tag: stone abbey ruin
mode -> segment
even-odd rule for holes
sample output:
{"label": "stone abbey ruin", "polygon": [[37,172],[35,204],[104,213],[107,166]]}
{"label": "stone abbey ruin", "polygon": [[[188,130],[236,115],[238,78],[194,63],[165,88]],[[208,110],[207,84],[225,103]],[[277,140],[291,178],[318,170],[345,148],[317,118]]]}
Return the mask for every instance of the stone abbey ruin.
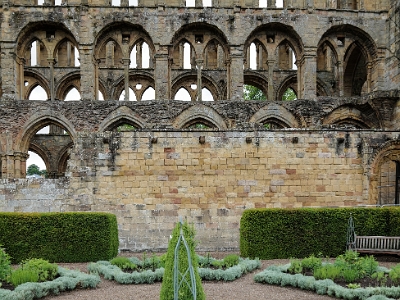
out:
{"label": "stone abbey ruin", "polygon": [[[283,4],[272,0],[212,0],[211,6],[203,7],[203,1],[162,0],[61,0],[1,0],[0,72],[0,211],[27,212],[107,211],[118,215],[120,249],[142,250],[166,248],[171,230],[181,215],[195,225],[200,250],[238,249],[240,216],[246,208],[263,208],[333,207],[399,204],[400,184],[400,3],[396,0],[283,0]],[[48,175],[47,179],[26,179],[28,151],[36,153],[45,161]],[[245,85],[259,88],[268,100],[244,100]],[[297,100],[285,101],[283,96],[288,90],[296,95]],[[70,100],[71,90],[80,95]],[[40,100],[37,91],[44,95]]]}

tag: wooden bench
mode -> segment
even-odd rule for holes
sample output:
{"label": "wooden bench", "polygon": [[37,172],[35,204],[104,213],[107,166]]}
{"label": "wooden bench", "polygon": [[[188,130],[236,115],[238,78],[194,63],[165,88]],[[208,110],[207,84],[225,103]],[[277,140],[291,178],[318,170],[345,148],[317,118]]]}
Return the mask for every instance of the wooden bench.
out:
{"label": "wooden bench", "polygon": [[400,255],[400,237],[376,236],[359,236],[355,235],[355,248],[354,250],[360,253],[365,253],[386,254],[395,254]]}

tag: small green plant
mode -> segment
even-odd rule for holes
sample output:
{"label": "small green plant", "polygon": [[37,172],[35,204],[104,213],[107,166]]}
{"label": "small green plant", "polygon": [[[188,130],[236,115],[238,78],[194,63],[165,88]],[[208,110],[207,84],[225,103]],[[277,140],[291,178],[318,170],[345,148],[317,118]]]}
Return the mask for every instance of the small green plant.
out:
{"label": "small green plant", "polygon": [[222,269],[224,266],[224,262],[221,260],[215,260],[211,262],[211,265],[215,268]]}
{"label": "small green plant", "polygon": [[6,253],[4,248],[1,247],[1,244],[0,246],[0,280],[5,281],[6,281],[9,276],[11,273],[11,261],[10,256]]}
{"label": "small green plant", "polygon": [[235,254],[231,254],[226,256],[225,256],[223,260],[224,266],[225,268],[229,268],[234,266],[238,264],[239,262],[239,256]]}
{"label": "small green plant", "polygon": [[346,283],[351,283],[358,279],[359,277],[359,272],[355,269],[343,269],[341,272],[341,276],[342,276]]}
{"label": "small green plant", "polygon": [[313,255],[310,256],[301,260],[301,264],[303,269],[306,269],[311,271],[315,269],[316,268],[320,267],[322,264],[322,259]]}
{"label": "small green plant", "polygon": [[356,289],[361,287],[361,285],[357,283],[350,283],[346,285],[349,289]]}
{"label": "small green plant", "polygon": [[30,270],[36,272],[38,275],[38,281],[40,282],[53,280],[56,276],[58,271],[58,268],[56,264],[49,263],[47,260],[41,259],[28,259],[30,260],[26,260],[21,263],[21,268],[25,270]]}
{"label": "small green plant", "polygon": [[400,281],[400,264],[399,264],[395,266],[389,271],[389,278],[395,283],[399,283]]}
{"label": "small green plant", "polygon": [[137,266],[133,263],[126,257],[116,257],[109,262],[113,265],[119,266],[118,267],[123,270],[129,269],[132,270],[136,269]]}
{"label": "small green plant", "polygon": [[30,269],[24,269],[21,267],[12,272],[10,277],[10,281],[14,287],[16,287],[21,284],[28,282],[38,282],[39,280],[39,275],[37,271]]}
{"label": "small green plant", "polygon": [[371,275],[372,280],[373,279],[376,279],[380,287],[381,286],[386,286],[387,278],[386,274],[382,271],[378,272],[376,272]]}
{"label": "small green plant", "polygon": [[340,277],[341,269],[331,264],[327,264],[327,265],[322,266],[314,269],[314,273],[313,274],[315,278],[316,279],[320,280],[329,279],[334,280]]}
{"label": "small green plant", "polygon": [[289,262],[291,263],[289,269],[287,270],[291,273],[296,274],[302,273],[303,270],[302,265],[300,260],[296,259],[293,259]]}

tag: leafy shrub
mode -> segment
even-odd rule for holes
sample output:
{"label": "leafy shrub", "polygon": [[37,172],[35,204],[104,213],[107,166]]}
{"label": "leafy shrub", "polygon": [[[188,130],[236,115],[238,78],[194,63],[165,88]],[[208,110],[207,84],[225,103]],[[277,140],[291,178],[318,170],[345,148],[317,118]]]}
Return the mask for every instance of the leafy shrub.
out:
{"label": "leafy shrub", "polygon": [[11,265],[10,256],[6,253],[4,248],[1,247],[1,244],[0,247],[0,279],[1,281],[5,281],[11,273]]}
{"label": "leafy shrub", "polygon": [[322,264],[322,259],[317,257],[316,258],[313,254],[301,260],[301,265],[303,269],[311,270],[311,271],[321,266]]}
{"label": "leafy shrub", "polygon": [[297,274],[302,273],[303,269],[301,261],[297,259],[292,259],[290,262],[290,266],[288,270],[289,272],[293,274]]}
{"label": "leafy shrub", "polygon": [[55,262],[80,262],[95,261],[103,259],[110,259],[116,256],[118,252],[118,233],[117,220],[115,215],[107,213],[78,213],[74,212],[68,213],[6,213],[0,212],[0,229],[1,227],[0,244],[4,245],[8,253],[12,258],[12,263],[19,263],[24,260],[34,257],[40,257]]}
{"label": "leafy shrub", "polygon": [[392,268],[391,269],[389,273],[389,277],[393,282],[398,283],[400,282],[400,264],[397,265]]}
{"label": "leafy shrub", "polygon": [[[180,236],[180,232],[182,231],[188,246],[191,259],[191,263],[193,267],[193,271],[195,278],[194,280],[196,285],[196,299],[200,300],[204,300],[205,296],[198,270],[198,261],[194,251],[196,243],[194,238],[195,234],[195,229],[186,223],[182,224],[178,223],[175,227],[172,234],[172,238],[169,243],[165,266],[165,270],[162,283],[160,295],[160,300],[170,300],[174,299],[174,283],[173,279],[174,275],[174,256],[175,248],[177,247]],[[186,272],[189,266],[188,254],[182,242],[178,249],[179,256],[178,266],[181,277],[178,279],[191,283],[190,272]],[[184,283],[179,290],[179,299],[190,300],[188,299],[193,299],[192,293],[189,287]]]}
{"label": "leafy shrub", "polygon": [[330,264],[325,264],[327,265],[324,265],[314,269],[313,275],[316,279],[321,280],[327,279],[334,280],[340,277],[341,269],[334,265]]}
{"label": "leafy shrub", "polygon": [[136,269],[137,266],[128,259],[129,258],[123,257],[115,257],[109,262],[113,265],[115,265],[119,267],[119,268],[123,270],[128,269],[132,270]]}
{"label": "leafy shrub", "polygon": [[10,280],[14,287],[16,287],[21,284],[28,282],[38,282],[39,280],[39,275],[37,271],[27,269],[19,268],[17,269],[11,273]]}
{"label": "leafy shrub", "polygon": [[230,254],[230,255],[225,256],[223,260],[224,266],[225,268],[229,268],[234,266],[238,264],[239,262],[239,256],[234,254]]}
{"label": "leafy shrub", "polygon": [[385,273],[386,272],[380,271],[378,272],[376,272],[371,275],[372,280],[373,279],[376,279],[380,287],[381,286],[385,286],[387,281],[387,277]]}
{"label": "leafy shrub", "polygon": [[40,259],[30,259],[23,262],[22,261],[21,268],[24,270],[36,272],[38,275],[38,281],[40,282],[49,281],[53,280],[56,276],[58,271],[58,268],[56,264],[52,264],[47,261],[48,260]]}

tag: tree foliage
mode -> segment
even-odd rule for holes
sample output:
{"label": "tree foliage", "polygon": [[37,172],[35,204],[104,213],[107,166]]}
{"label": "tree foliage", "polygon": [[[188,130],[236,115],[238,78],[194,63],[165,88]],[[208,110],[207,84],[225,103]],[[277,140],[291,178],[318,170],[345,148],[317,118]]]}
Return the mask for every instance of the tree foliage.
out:
{"label": "tree foliage", "polygon": [[288,88],[284,93],[282,99],[283,101],[287,101],[296,100],[297,98],[297,97],[294,91],[292,90],[294,89]]}
{"label": "tree foliage", "polygon": [[261,90],[254,86],[250,85],[244,85],[244,99],[247,100],[255,100],[262,101],[267,99],[265,94]]}
{"label": "tree foliage", "polygon": [[40,170],[40,169],[36,164],[32,164],[28,166],[27,171],[27,175],[36,175],[34,174],[40,175],[44,175],[46,174],[46,170]]}

